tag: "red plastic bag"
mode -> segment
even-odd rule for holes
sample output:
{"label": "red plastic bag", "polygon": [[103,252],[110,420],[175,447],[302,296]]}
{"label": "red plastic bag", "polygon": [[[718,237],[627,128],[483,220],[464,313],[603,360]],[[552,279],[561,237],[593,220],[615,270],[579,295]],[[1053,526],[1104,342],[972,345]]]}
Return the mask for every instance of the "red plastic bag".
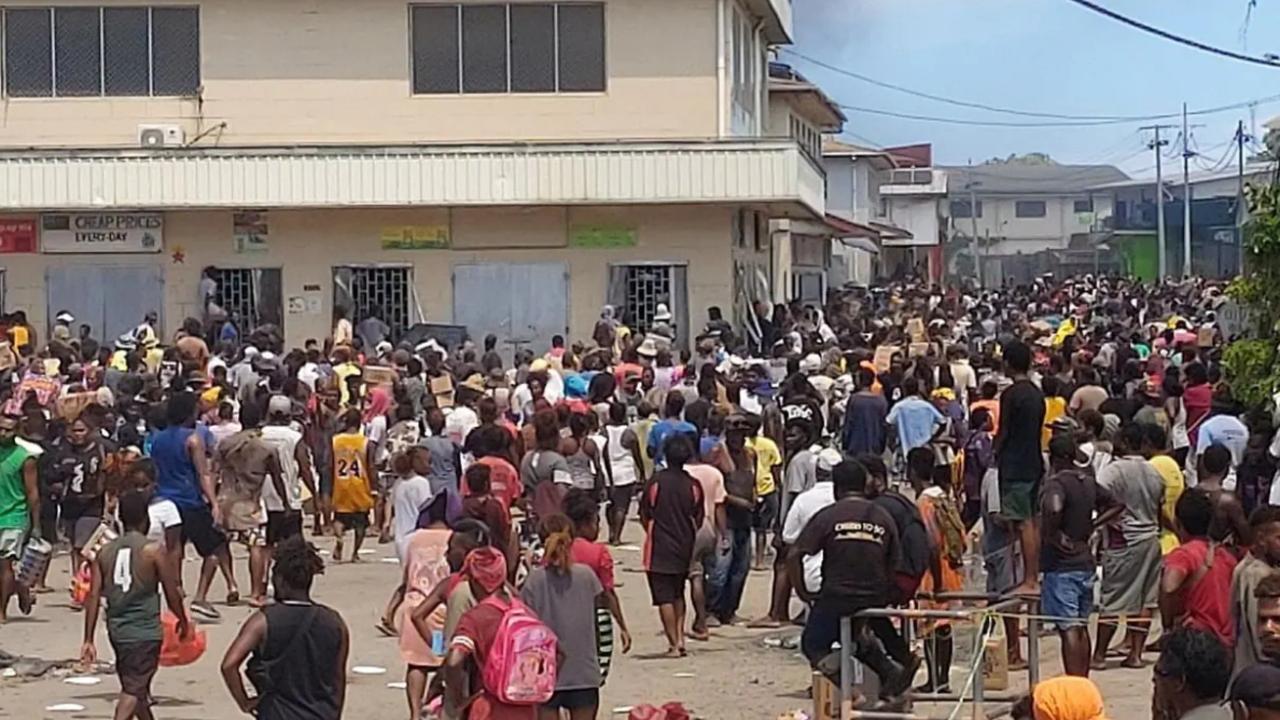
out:
{"label": "red plastic bag", "polygon": [[207,647],[207,637],[205,632],[193,626],[189,638],[184,640],[178,636],[176,616],[166,610],[161,617],[163,633],[162,645],[159,662],[161,666],[169,667],[189,665],[197,661],[204,653]]}
{"label": "red plastic bag", "polygon": [[87,561],[82,563],[76,574],[72,578],[70,586],[70,595],[72,604],[77,607],[82,607],[87,600],[91,589],[92,578],[90,565]]}

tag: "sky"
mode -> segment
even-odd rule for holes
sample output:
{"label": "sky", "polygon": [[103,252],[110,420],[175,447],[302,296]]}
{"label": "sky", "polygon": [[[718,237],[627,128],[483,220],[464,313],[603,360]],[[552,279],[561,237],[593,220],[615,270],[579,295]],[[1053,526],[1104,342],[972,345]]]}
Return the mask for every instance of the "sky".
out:
{"label": "sky", "polygon": [[[1280,67],[1264,67],[1214,55],[1147,34],[1066,0],[795,0],[796,43],[778,56],[825,90],[837,103],[902,113],[984,121],[1037,122],[1031,118],[955,106],[878,87],[810,63],[789,51],[881,81],[952,99],[1026,111],[1080,115],[1128,116],[1179,113],[1185,100],[1192,111],[1280,95]],[[895,118],[847,110],[846,139],[879,146],[932,142],[935,164],[964,164],[1017,153],[1044,152],[1060,163],[1113,163],[1136,178],[1154,175],[1154,153],[1145,148],[1152,135],[1137,129],[1148,121],[1089,127],[979,127]],[[1247,0],[1095,0],[1098,4],[1137,20],[1204,43],[1253,56],[1280,52],[1280,0],[1258,0],[1246,27]],[[1192,150],[1201,150],[1192,167],[1235,167],[1231,148],[1237,120],[1251,124],[1248,108],[1191,118]],[[1280,114],[1279,99],[1256,106],[1256,128]],[[1164,135],[1176,145],[1165,150],[1173,156],[1180,150],[1180,127]],[[1181,173],[1181,163],[1175,158],[1166,163]],[[1159,122],[1180,124],[1179,118]]]}

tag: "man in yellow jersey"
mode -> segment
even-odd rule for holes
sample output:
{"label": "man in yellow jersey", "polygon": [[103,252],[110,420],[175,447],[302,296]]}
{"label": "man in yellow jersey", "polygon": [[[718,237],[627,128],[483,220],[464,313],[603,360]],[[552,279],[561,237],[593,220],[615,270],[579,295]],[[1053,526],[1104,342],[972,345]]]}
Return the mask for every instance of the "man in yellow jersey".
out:
{"label": "man in yellow jersey", "polygon": [[334,483],[332,499],[333,514],[333,530],[336,540],[333,557],[335,563],[341,562],[345,532],[348,527],[354,531],[355,541],[352,556],[352,562],[359,562],[359,553],[369,525],[368,511],[374,507],[372,476],[374,469],[372,453],[372,447],[363,433],[360,411],[354,408],[345,411],[341,417],[339,433],[332,440]]}

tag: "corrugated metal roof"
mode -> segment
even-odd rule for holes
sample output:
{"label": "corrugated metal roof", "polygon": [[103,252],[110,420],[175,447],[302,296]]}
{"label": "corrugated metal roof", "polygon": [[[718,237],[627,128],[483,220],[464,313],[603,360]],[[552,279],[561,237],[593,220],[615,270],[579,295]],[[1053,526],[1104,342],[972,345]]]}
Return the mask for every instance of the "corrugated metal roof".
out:
{"label": "corrugated metal roof", "polygon": [[760,140],[656,143],[381,148],[359,147],[234,148],[112,152],[34,151],[0,153],[0,207],[10,210],[135,208],[142,209],[215,208],[360,207],[718,203],[783,203],[799,205],[820,217],[825,211],[825,179],[821,170],[806,158],[794,142]]}
{"label": "corrugated metal roof", "polygon": [[995,194],[1046,194],[1083,193],[1093,186],[1129,179],[1126,174],[1114,166],[1100,165],[1026,164],[1012,163],[945,167],[958,181],[952,184],[952,191],[964,190],[965,183],[971,180],[977,183],[976,191],[979,196]]}

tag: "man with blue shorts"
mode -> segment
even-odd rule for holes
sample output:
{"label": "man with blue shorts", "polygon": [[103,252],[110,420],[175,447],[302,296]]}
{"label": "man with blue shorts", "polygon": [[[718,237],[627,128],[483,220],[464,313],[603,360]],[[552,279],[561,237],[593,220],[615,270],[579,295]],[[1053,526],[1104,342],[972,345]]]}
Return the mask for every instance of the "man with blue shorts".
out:
{"label": "man with blue shorts", "polygon": [[1097,510],[1100,522],[1113,519],[1121,509],[1106,490],[1097,485],[1088,469],[1088,459],[1079,451],[1075,439],[1068,434],[1057,434],[1050,440],[1049,449],[1051,472],[1043,490],[1041,512],[1043,584],[1041,594],[1042,614],[1050,618],[1060,634],[1064,670],[1069,675],[1087,677],[1090,667],[1090,638],[1088,632],[1088,620],[1093,608],[1095,564],[1090,548],[1090,539],[1094,531],[1093,512]]}

